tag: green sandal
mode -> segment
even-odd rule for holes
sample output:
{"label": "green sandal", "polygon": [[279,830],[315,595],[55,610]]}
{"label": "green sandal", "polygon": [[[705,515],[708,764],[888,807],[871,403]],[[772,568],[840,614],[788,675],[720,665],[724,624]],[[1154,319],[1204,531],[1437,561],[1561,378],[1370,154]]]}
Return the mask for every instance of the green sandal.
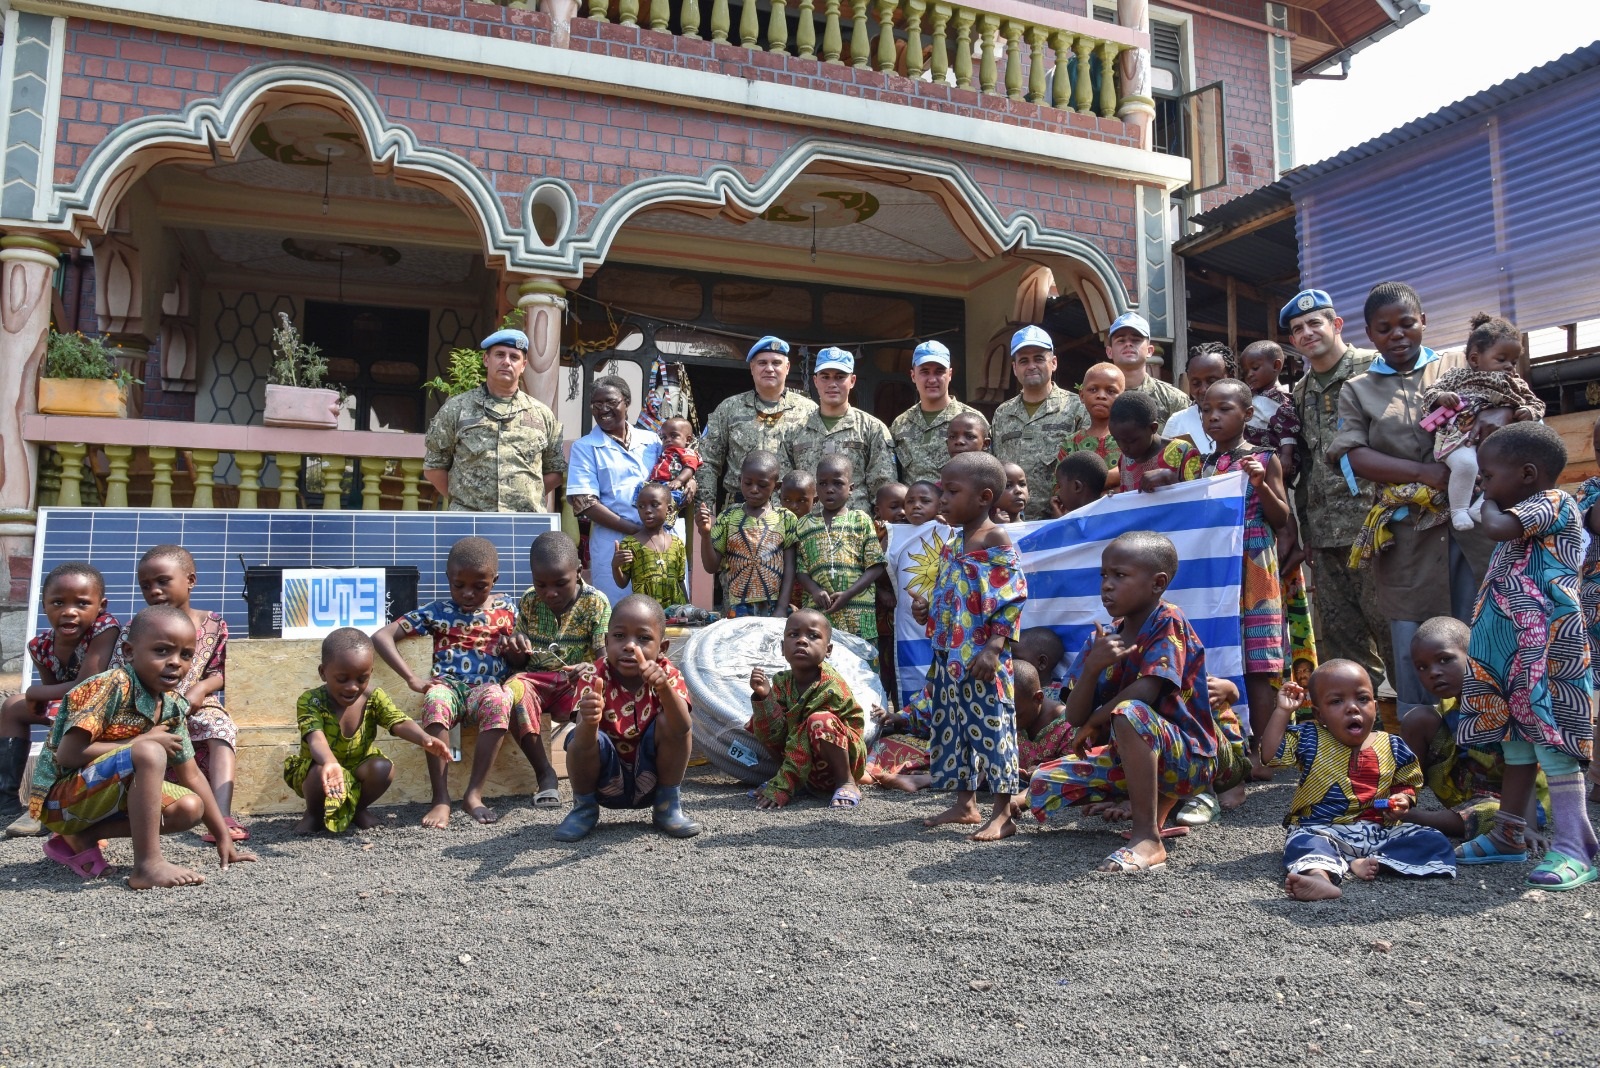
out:
{"label": "green sandal", "polygon": [[[1545,854],[1542,862],[1530,872],[1526,880],[1528,886],[1550,891],[1564,891],[1574,889],[1596,880],[1600,873],[1594,866],[1585,864],[1558,851],[1552,850]],[[1556,881],[1540,881],[1540,875],[1555,877]]]}

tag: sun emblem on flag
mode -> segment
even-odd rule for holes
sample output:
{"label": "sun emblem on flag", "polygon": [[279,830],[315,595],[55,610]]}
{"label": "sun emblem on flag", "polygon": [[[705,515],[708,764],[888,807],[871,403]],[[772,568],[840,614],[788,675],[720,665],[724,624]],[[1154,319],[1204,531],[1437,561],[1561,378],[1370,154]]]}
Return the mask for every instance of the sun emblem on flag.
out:
{"label": "sun emblem on flag", "polygon": [[927,599],[937,583],[942,547],[942,541],[936,531],[932,532],[914,549],[908,553],[902,571],[905,578],[905,587],[915,596]]}

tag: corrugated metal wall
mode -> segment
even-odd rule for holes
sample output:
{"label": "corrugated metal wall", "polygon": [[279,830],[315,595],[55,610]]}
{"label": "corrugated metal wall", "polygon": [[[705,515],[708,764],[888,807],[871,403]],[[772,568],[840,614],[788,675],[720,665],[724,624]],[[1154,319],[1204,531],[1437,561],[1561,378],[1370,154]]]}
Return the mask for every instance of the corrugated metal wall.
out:
{"label": "corrugated metal wall", "polygon": [[1371,285],[1388,280],[1406,281],[1420,292],[1428,318],[1427,341],[1434,348],[1456,347],[1464,340],[1470,315],[1481,310],[1505,315],[1525,331],[1600,317],[1600,286],[1593,280],[1600,261],[1600,141],[1595,137],[1593,116],[1600,110],[1600,68],[1549,88],[1294,187],[1303,286],[1328,289],[1348,323],[1346,336],[1362,344],[1361,306]]}

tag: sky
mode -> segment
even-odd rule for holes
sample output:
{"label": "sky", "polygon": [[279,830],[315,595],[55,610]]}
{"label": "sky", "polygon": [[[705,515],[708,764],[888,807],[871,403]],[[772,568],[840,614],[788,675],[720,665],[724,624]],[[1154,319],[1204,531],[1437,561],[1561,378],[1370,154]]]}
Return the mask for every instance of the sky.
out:
{"label": "sky", "polygon": [[1430,0],[1428,13],[1401,30],[1355,54],[1346,82],[1305,82],[1294,89],[1296,164],[1311,164],[1600,39],[1600,0]]}

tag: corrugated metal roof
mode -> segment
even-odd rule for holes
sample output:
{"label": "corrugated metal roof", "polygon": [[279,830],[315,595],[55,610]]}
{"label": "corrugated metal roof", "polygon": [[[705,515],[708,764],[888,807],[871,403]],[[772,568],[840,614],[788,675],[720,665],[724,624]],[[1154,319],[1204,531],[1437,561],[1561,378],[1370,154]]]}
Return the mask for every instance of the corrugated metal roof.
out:
{"label": "corrugated metal roof", "polygon": [[1345,167],[1507,104],[1531,93],[1545,89],[1600,65],[1600,42],[1596,42],[1535,68],[1319,162],[1286,173],[1278,184],[1292,190]]}
{"label": "corrugated metal roof", "polygon": [[1240,225],[1270,214],[1292,203],[1287,187],[1280,180],[1234,198],[1207,211],[1193,215],[1191,220],[1200,224],[1208,230]]}

